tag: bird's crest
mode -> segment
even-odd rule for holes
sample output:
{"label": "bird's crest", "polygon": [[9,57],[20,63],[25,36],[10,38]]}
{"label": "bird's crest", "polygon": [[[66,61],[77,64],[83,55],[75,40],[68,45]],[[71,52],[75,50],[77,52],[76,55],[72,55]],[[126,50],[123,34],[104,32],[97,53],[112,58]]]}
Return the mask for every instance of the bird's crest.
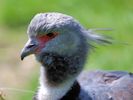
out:
{"label": "bird's crest", "polygon": [[99,44],[105,45],[106,44],[112,44],[112,38],[104,35],[102,35],[96,32],[97,31],[109,31],[113,29],[107,28],[97,28],[93,29],[88,29],[86,33],[88,34],[85,34],[89,41],[89,42],[93,42]]}

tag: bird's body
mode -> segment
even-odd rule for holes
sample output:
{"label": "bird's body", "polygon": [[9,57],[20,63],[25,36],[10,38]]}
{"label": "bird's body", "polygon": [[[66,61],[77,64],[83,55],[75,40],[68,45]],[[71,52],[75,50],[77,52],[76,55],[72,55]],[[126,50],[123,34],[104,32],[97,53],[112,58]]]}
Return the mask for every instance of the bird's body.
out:
{"label": "bird's body", "polygon": [[[129,73],[121,71],[93,71],[88,73],[88,72],[83,73],[79,76],[79,80],[78,78],[80,84],[82,88],[82,90],[86,91],[87,95],[89,95],[91,99],[90,100],[133,100],[133,75]],[[82,98],[87,96],[85,95],[86,96],[81,96]],[[83,100],[87,100],[89,99],[80,99]]]}
{"label": "bird's body", "polygon": [[[93,34],[92,34],[88,31],[74,19],[70,16],[64,14],[58,13],[40,13],[42,14],[37,14],[32,20],[28,28],[28,32],[29,40],[26,45],[22,52],[21,58],[23,59],[25,57],[31,54],[35,54],[36,59],[40,62],[42,66],[41,68],[40,81],[40,85],[38,90],[34,98],[34,100],[132,100],[133,98],[132,93],[133,95],[133,90],[132,92],[133,87],[132,82],[133,84],[133,77],[127,73],[125,72],[96,72],[86,73],[82,74],[79,78],[77,78],[84,66],[86,59],[87,55],[92,47],[91,42],[95,42],[99,43],[105,42],[109,43],[109,41],[108,41],[101,36]],[[129,95],[129,97],[125,96],[122,95]],[[126,79],[127,83],[124,83]],[[122,97],[117,97],[120,96]]]}

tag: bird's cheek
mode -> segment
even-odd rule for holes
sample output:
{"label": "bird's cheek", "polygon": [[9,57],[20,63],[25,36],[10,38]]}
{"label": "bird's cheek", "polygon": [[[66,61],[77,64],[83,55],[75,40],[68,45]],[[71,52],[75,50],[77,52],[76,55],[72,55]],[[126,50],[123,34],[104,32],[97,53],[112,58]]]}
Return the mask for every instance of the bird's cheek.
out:
{"label": "bird's cheek", "polygon": [[35,51],[35,54],[39,54],[43,48],[44,48],[46,43],[40,42],[38,46]]}
{"label": "bird's cheek", "polygon": [[38,44],[39,42],[38,48],[37,48],[35,53],[40,53],[43,48],[45,48],[46,44],[56,36],[52,37],[50,37],[46,35],[42,35],[44,36],[37,36]]}

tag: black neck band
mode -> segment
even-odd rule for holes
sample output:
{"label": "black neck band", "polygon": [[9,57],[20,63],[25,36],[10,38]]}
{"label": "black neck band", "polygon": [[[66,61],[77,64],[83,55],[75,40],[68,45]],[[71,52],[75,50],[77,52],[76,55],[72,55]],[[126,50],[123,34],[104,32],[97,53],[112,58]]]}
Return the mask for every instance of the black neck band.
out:
{"label": "black neck band", "polygon": [[80,86],[78,82],[76,80],[73,85],[69,91],[68,91],[66,95],[61,98],[60,100],[76,100],[76,99],[78,96],[80,92]]}

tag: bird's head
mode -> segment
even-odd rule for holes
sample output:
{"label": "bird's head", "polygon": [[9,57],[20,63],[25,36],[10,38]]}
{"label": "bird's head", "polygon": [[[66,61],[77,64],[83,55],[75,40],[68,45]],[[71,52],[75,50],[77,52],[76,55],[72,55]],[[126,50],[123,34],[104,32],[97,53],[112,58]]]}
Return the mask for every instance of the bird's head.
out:
{"label": "bird's head", "polygon": [[43,53],[48,52],[53,52],[59,55],[71,55],[76,52],[80,47],[81,49],[81,40],[83,43],[84,36],[80,33],[83,33],[80,31],[83,31],[83,27],[75,20],[70,16],[58,13],[41,13],[39,14],[38,14],[32,19],[27,31],[29,39],[22,51],[21,58],[23,61],[24,57],[25,57],[31,54],[36,54],[34,55],[38,56]]}

